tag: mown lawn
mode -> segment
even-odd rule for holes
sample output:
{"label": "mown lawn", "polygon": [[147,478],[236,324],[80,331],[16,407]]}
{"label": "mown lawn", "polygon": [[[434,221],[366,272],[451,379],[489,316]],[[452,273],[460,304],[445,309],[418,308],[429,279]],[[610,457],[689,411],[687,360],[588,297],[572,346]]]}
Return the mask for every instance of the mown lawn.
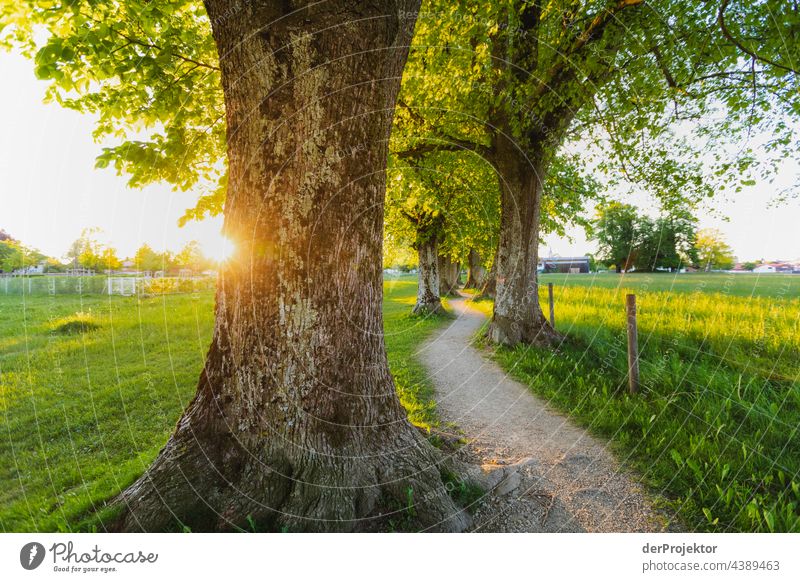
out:
{"label": "mown lawn", "polygon": [[[166,441],[183,408],[193,395],[213,326],[213,294],[208,293],[168,296],[138,300],[134,298],[66,295],[21,297],[0,295],[0,518],[0,531],[73,531],[89,528],[96,509],[134,480],[145,470]],[[404,278],[387,281],[384,308],[388,354],[402,400],[414,422],[423,426],[436,422],[430,387],[413,354],[426,335],[439,325],[439,320],[412,318],[408,316],[416,293],[416,280]]]}
{"label": "mown lawn", "polygon": [[[706,531],[800,531],[800,293],[800,277],[736,275],[546,275],[541,282],[554,282],[556,328],[568,338],[558,351],[528,347],[495,350],[498,363],[552,404],[613,443],[625,463],[637,469],[654,491],[663,494],[688,529]],[[624,296],[631,291],[637,293],[642,394],[628,396]],[[478,302],[479,307],[490,314],[491,302]],[[541,299],[546,306],[546,286],[541,286]]]}

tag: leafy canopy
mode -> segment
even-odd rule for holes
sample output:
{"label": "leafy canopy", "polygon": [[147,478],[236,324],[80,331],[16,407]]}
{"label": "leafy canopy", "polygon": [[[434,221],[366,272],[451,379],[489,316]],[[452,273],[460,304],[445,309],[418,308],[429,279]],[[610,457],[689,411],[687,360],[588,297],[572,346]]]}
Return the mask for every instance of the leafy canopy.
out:
{"label": "leafy canopy", "polygon": [[617,202],[608,202],[598,206],[596,219],[592,225],[593,238],[597,241],[600,255],[600,260],[608,266],[615,266],[618,271],[626,271],[634,267],[637,271],[653,271],[659,269],[668,269],[672,270],[697,264],[698,258],[695,244],[696,234],[696,219],[686,211],[669,211],[664,213],[655,220],[643,214],[634,206]]}
{"label": "leafy canopy", "polygon": [[696,244],[700,267],[706,271],[714,269],[729,269],[734,265],[735,259],[732,250],[725,240],[723,234],[717,229],[702,229],[697,234],[697,239]]}
{"label": "leafy canopy", "polygon": [[18,241],[9,238],[5,239],[0,239],[0,271],[8,273],[26,267],[35,266],[48,258],[37,250],[27,246]]}
{"label": "leafy canopy", "polygon": [[99,238],[102,234],[102,229],[95,227],[83,228],[80,236],[70,246],[65,257],[73,267],[80,267],[100,272],[107,270],[115,270],[121,268],[121,262],[117,255],[117,251],[112,247],[100,241]]}
{"label": "leafy canopy", "polygon": [[118,172],[129,175],[129,186],[138,187],[157,181],[167,182],[182,190],[197,189],[202,192],[196,208],[188,212],[185,219],[221,213],[225,186],[225,139],[224,106],[220,84],[218,58],[208,18],[200,1],[182,0],[113,0],[100,2],[93,0],[22,0],[18,2],[4,2],[0,8],[0,43],[6,47],[15,46],[34,59],[36,76],[49,82],[46,99],[75,110],[97,116],[94,137],[106,144],[97,161],[99,167],[113,166]]}
{"label": "leafy canopy", "polygon": [[[394,151],[473,150],[491,160],[499,137],[511,137],[524,156],[555,160],[561,155],[577,170],[605,176],[610,186],[632,184],[645,188],[667,206],[678,208],[697,202],[720,191],[753,183],[755,173],[768,178],[781,158],[797,154],[797,142],[792,139],[793,121],[800,113],[796,65],[800,56],[800,43],[790,41],[800,35],[800,17],[790,3],[775,1],[636,0],[550,1],[498,0],[494,2],[430,0],[424,3],[406,73]],[[582,201],[569,186],[558,192],[551,186],[544,189],[547,198],[576,198],[564,207],[567,219]]]}
{"label": "leafy canopy", "polygon": [[471,248],[490,261],[494,251],[499,221],[499,204],[497,179],[493,169],[475,155],[450,152],[433,152],[418,159],[392,158],[388,176],[386,214],[386,235],[390,240],[416,248],[433,238],[437,241],[439,254],[457,262],[465,262]]}
{"label": "leafy canopy", "polygon": [[[499,133],[510,135],[525,153],[539,149],[571,170],[554,174],[544,215],[546,227],[555,230],[574,214],[590,191],[557,185],[577,173],[605,173],[608,180],[640,184],[676,208],[728,188],[738,189],[759,177],[768,178],[782,157],[798,155],[793,133],[800,110],[797,72],[800,61],[800,18],[795,3],[782,0],[549,0],[425,1],[404,80],[392,150],[427,149],[472,150],[485,157]],[[97,117],[95,137],[106,145],[97,163],[127,174],[132,187],[160,180],[200,192],[198,204],[183,217],[187,220],[221,212],[225,191],[225,127],[218,59],[207,16],[199,0],[69,0],[21,0],[0,5],[0,42],[35,58],[37,76],[49,82],[48,99]],[[231,11],[244,9],[240,3],[231,3]]]}

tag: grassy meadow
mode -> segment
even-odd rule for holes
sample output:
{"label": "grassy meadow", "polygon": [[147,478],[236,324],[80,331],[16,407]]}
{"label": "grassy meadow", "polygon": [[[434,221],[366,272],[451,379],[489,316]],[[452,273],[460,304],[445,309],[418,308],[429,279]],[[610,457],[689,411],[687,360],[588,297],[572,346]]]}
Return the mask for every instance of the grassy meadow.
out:
{"label": "grassy meadow", "polygon": [[[0,295],[0,447],[0,531],[78,531],[96,528],[95,510],[142,474],[166,441],[182,410],[192,397],[212,333],[213,317],[213,296],[210,292],[147,298],[67,295],[42,296]],[[413,352],[441,320],[408,317],[416,295],[416,280],[408,278],[386,281],[384,308],[388,353],[401,398],[413,421],[424,426],[435,420],[431,389]]]}
{"label": "grassy meadow", "polygon": [[633,273],[623,274],[608,273],[588,274],[551,274],[539,275],[543,284],[551,283],[555,285],[600,288],[625,288],[630,292],[653,291],[680,293],[718,293],[729,296],[744,297],[762,297],[776,299],[800,299],[800,277],[791,274],[713,273]]}
{"label": "grassy meadow", "polygon": [[[498,362],[550,403],[610,442],[625,465],[633,467],[690,531],[800,531],[800,277],[701,274],[607,275],[545,275],[542,282],[555,283],[556,327],[569,339],[556,351],[526,347],[494,350]],[[156,455],[194,391],[212,330],[213,294],[201,293],[143,298],[94,295],[0,295],[0,477],[0,531],[81,531],[98,527],[94,512],[142,473]],[[384,315],[387,347],[400,398],[415,423],[424,426],[437,423],[432,390],[414,353],[442,320],[409,317],[416,293],[415,278],[401,277],[385,281]],[[627,396],[624,294],[638,293],[642,394]],[[490,301],[475,304],[490,313]]]}
{"label": "grassy meadow", "polygon": [[[692,531],[800,531],[800,276],[719,274],[543,275],[541,283],[553,282],[556,328],[568,338],[558,350],[522,347],[494,351],[499,363],[539,395],[599,435],[609,439],[626,465],[634,467]],[[640,358],[641,394],[628,396],[624,296],[631,292],[637,293]],[[492,303],[484,301],[475,304],[489,314]],[[546,285],[540,289],[542,304],[546,305]]]}

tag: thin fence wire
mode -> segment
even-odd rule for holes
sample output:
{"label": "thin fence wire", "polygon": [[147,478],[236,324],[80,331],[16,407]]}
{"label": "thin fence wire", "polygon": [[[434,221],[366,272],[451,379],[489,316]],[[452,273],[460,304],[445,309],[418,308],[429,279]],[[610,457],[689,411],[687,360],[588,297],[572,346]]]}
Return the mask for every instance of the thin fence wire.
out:
{"label": "thin fence wire", "polygon": [[216,281],[214,277],[200,277],[190,278],[168,277],[148,278],[142,277],[104,276],[77,277],[57,276],[29,276],[25,277],[0,277],[0,295],[17,296],[100,295],[142,296],[188,293],[195,293],[214,290]]}

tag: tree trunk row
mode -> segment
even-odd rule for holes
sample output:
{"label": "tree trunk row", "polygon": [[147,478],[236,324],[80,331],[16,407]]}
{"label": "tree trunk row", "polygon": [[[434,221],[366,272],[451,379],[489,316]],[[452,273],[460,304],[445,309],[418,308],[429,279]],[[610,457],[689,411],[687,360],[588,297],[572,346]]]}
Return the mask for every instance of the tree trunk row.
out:
{"label": "tree trunk row", "polygon": [[460,283],[459,279],[461,267],[460,263],[452,261],[448,256],[439,256],[438,262],[441,286],[440,290],[442,295],[447,296],[457,296]]}
{"label": "tree trunk row", "polygon": [[480,290],[483,286],[486,280],[487,273],[479,254],[475,249],[470,249],[468,257],[468,274],[465,286],[467,288]]}
{"label": "tree trunk row", "polygon": [[441,285],[441,278],[439,269],[438,242],[435,232],[424,237],[418,242],[418,255],[419,259],[418,272],[418,287],[417,300],[412,312],[417,315],[437,314],[445,312],[440,299]]}
{"label": "tree trunk row", "polygon": [[540,218],[544,182],[547,166],[543,148],[530,147],[527,154],[511,139],[503,135],[498,138],[494,144],[492,162],[500,175],[501,189],[501,218],[498,249],[493,266],[495,287],[493,317],[487,332],[488,336],[494,343],[511,346],[521,343],[538,344],[551,344],[559,337],[545,317],[539,304],[537,274]]}

